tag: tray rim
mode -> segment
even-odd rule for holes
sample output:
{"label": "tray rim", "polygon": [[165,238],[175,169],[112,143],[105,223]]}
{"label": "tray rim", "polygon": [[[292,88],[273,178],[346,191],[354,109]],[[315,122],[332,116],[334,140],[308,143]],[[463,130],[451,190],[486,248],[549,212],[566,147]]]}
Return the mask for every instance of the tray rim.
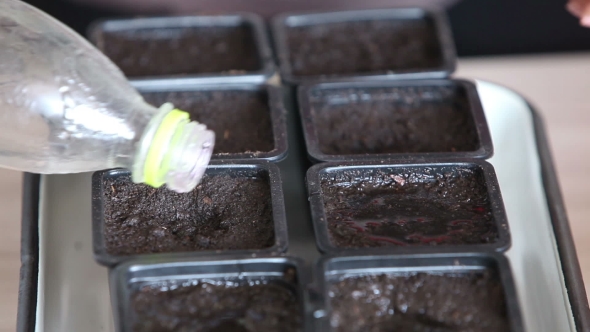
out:
{"label": "tray rim", "polygon": [[270,117],[271,127],[273,134],[274,146],[272,150],[257,153],[251,152],[245,152],[217,154],[212,154],[211,161],[241,161],[245,162],[266,161],[276,163],[282,161],[287,158],[289,145],[287,139],[286,110],[282,100],[282,91],[280,87],[246,77],[239,81],[234,81],[230,76],[213,80],[200,79],[190,80],[164,79],[148,81],[130,81],[131,85],[138,90],[139,94],[148,93],[179,92],[196,93],[204,91],[247,91],[261,93],[265,95]]}
{"label": "tray rim", "polygon": [[519,94],[517,95],[524,100],[531,111],[535,132],[535,138],[541,169],[541,179],[543,186],[555,237],[569,302],[572,309],[572,313],[577,331],[590,331],[590,308],[579,262],[564,202],[548,140],[544,121],[537,109],[528,99]]}
{"label": "tray rim", "polygon": [[[305,303],[309,301],[306,288],[310,281],[308,277],[312,274],[307,271],[309,267],[303,259],[289,255],[258,257],[241,254],[236,254],[219,257],[213,256],[207,256],[200,260],[186,257],[182,258],[152,260],[154,259],[139,259],[122,263],[109,271],[110,290],[115,326],[127,332],[128,325],[124,322],[125,318],[129,318],[129,311],[124,308],[123,304],[129,301],[129,291],[126,287],[133,282],[129,274],[141,273],[141,270],[155,270],[157,275],[165,279],[167,273],[161,272],[179,265],[189,270],[201,267],[222,266],[228,266],[233,265],[232,271],[225,274],[239,274],[242,270],[242,266],[251,264],[290,265],[296,270],[297,278],[293,284],[297,287],[297,294],[301,311],[301,316],[303,320],[302,331],[312,331],[313,321],[306,310]],[[257,272],[270,272],[262,268]],[[196,272],[192,275],[200,275],[205,274]],[[119,300],[117,305],[112,299]]]}
{"label": "tray rim", "polygon": [[[577,332],[590,331],[590,309],[579,263],[563,199],[546,133],[544,122],[536,107],[527,99],[520,94],[515,93],[527,103],[532,116],[535,134],[535,140],[541,168],[542,182],[554,232],[568,296]],[[17,332],[34,332],[36,323],[37,293],[39,254],[39,230],[38,226],[39,214],[39,200],[41,176],[37,174],[24,173],[23,179],[23,190],[21,248],[21,263],[17,317]],[[514,91],[499,84],[498,86]]]}
{"label": "tray rim", "polygon": [[[400,159],[384,160],[380,162],[361,161],[337,163],[332,162],[317,164],[311,167],[307,172],[306,181],[311,212],[311,217],[314,228],[316,244],[319,251],[325,254],[347,253],[353,255],[372,253],[377,254],[402,254],[425,253],[435,254],[444,253],[505,252],[510,248],[512,243],[509,225],[498,180],[493,166],[488,162],[483,160],[462,158],[442,158],[440,159],[412,161]],[[490,208],[497,230],[497,241],[488,243],[435,246],[397,246],[361,248],[355,247],[339,247],[331,242],[328,227],[323,194],[322,196],[321,179],[322,173],[337,172],[347,169],[357,170],[362,169],[370,170],[383,169],[391,169],[419,167],[430,167],[434,168],[447,167],[461,167],[478,168],[485,180],[486,188],[490,203]]]}
{"label": "tray rim", "polygon": [[121,18],[117,17],[106,17],[92,22],[88,27],[85,34],[90,44],[99,49],[98,36],[101,31],[120,31],[126,28],[142,28],[167,26],[172,27],[200,27],[204,25],[212,26],[235,26],[239,23],[251,26],[257,53],[260,61],[260,68],[256,70],[237,75],[218,73],[198,73],[186,75],[164,75],[132,76],[127,79],[150,85],[155,82],[164,83],[168,80],[199,81],[214,81],[230,78],[247,81],[252,80],[263,82],[273,75],[277,70],[273,60],[273,53],[269,36],[264,19],[257,13],[239,12],[229,12],[217,15],[211,14],[188,14],[175,16],[165,15],[146,17]]}
{"label": "tray rim", "polygon": [[[314,162],[374,161],[391,160],[402,160],[417,161],[444,158],[468,158],[488,160],[494,155],[494,148],[489,127],[478,91],[476,82],[472,80],[459,78],[449,78],[445,79],[395,80],[375,80],[370,82],[349,80],[340,82],[316,83],[303,84],[298,87],[296,96],[299,108],[305,143],[308,155]],[[469,108],[468,112],[476,129],[479,145],[477,149],[469,151],[445,152],[372,153],[368,154],[330,154],[322,151],[319,136],[315,124],[310,94],[315,91],[335,91],[347,89],[367,89],[412,88],[417,87],[443,87],[459,88],[463,90]]]}
{"label": "tray rim", "polygon": [[21,262],[17,312],[17,322],[16,331],[22,332],[35,331],[38,287],[39,259],[39,231],[38,222],[39,218],[40,182],[41,176],[37,174],[23,173],[23,179],[21,241]]}
{"label": "tray rim", "polygon": [[230,170],[266,172],[271,198],[274,237],[273,246],[257,249],[247,249],[225,250],[213,249],[193,251],[167,252],[148,254],[138,254],[124,255],[110,254],[106,249],[104,230],[104,219],[103,180],[108,177],[128,176],[129,171],[121,168],[99,171],[92,173],[92,240],[93,253],[96,263],[109,268],[113,268],[122,263],[138,259],[145,258],[150,260],[166,258],[171,259],[175,258],[190,257],[197,259],[207,256],[215,255],[221,258],[228,256],[241,254],[248,255],[260,255],[277,256],[287,251],[289,244],[287,230],[286,212],[279,168],[276,164],[262,161],[246,163],[213,161],[209,165],[214,174],[218,175]]}
{"label": "tray rim", "polygon": [[[524,319],[518,301],[513,273],[508,258],[503,254],[495,252],[446,253],[428,254],[377,254],[364,252],[356,255],[328,254],[318,260],[314,273],[317,289],[313,290],[320,293],[316,295],[318,299],[314,310],[321,312],[321,316],[313,322],[322,329],[328,326],[329,314],[331,307],[328,297],[329,274],[342,269],[330,267],[329,264],[337,264],[342,261],[357,262],[364,258],[369,262],[377,262],[389,271],[383,271],[378,273],[400,273],[399,269],[407,269],[414,272],[420,271],[419,267],[432,271],[432,267],[441,267],[442,273],[453,273],[456,268],[459,273],[469,271],[468,267],[477,267],[476,270],[493,269],[497,274],[497,279],[501,282],[504,295],[509,326],[512,332],[525,332]],[[367,272],[359,272],[367,268],[360,267],[358,272],[349,273],[341,271],[338,275],[348,275],[348,277],[355,275],[363,275]],[[407,263],[406,260],[413,260],[414,264]],[[423,266],[420,263],[425,261],[429,263]],[[377,273],[368,272],[372,276]],[[436,264],[430,264],[433,260]]]}
{"label": "tray rim", "polygon": [[[273,17],[269,23],[271,39],[275,46],[275,52],[277,60],[277,70],[284,82],[290,85],[297,85],[312,82],[335,82],[352,79],[363,81],[369,81],[385,79],[414,79],[447,78],[456,70],[457,64],[455,43],[453,39],[448,16],[445,12],[434,8],[406,7],[395,7],[386,9],[371,9],[328,11],[304,11],[286,12]],[[418,71],[400,70],[388,74],[372,73],[366,73],[334,75],[320,75],[306,76],[293,74],[288,56],[290,52],[287,43],[287,31],[289,27],[289,20],[297,19],[301,21],[306,21],[316,25],[320,22],[326,23],[358,21],[360,19],[372,18],[380,20],[388,20],[404,18],[426,18],[432,21],[441,48],[442,64],[434,68],[423,69]]]}

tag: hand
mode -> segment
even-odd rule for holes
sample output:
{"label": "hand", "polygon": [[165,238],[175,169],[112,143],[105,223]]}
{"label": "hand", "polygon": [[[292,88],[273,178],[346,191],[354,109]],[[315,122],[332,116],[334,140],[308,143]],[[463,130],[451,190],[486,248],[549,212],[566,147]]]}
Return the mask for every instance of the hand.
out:
{"label": "hand", "polygon": [[590,27],[590,0],[569,0],[566,7],[572,14],[580,19],[580,24],[586,27]]}

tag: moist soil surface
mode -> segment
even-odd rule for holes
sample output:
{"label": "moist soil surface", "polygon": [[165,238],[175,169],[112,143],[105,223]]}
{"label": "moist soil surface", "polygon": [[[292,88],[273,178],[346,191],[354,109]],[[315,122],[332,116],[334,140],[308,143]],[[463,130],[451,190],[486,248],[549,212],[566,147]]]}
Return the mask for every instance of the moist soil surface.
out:
{"label": "moist soil surface", "polygon": [[254,153],[269,152],[275,149],[274,139],[267,93],[259,91],[220,90],[207,91],[151,92],[142,94],[145,100],[156,107],[158,107],[167,102],[173,103],[175,107],[189,113],[192,119],[204,124],[216,133],[216,141],[214,149],[214,153],[218,155],[223,154]]}
{"label": "moist soil surface", "polygon": [[441,46],[438,40],[433,23],[427,20],[376,20],[374,21],[357,21],[320,24],[287,28],[286,37],[291,71],[294,76],[325,76],[367,74],[385,74],[395,71],[412,71],[433,69],[443,64]]}
{"label": "moist soil surface", "polygon": [[167,331],[182,332],[288,332],[301,331],[302,321],[301,307],[294,287],[281,281],[270,281],[254,283],[233,282],[194,281],[188,284],[173,287],[160,285],[146,286],[139,289],[131,298],[131,306],[135,314],[134,331],[141,332],[163,332]]}
{"label": "moist soil surface", "polygon": [[396,331],[405,332],[505,332],[510,331],[502,286],[498,279],[487,271],[480,273],[458,274],[429,274],[425,273],[407,274],[389,274],[349,277],[333,283],[329,286],[329,299],[332,307],[330,322],[334,332],[383,332]]}
{"label": "moist soil surface", "polygon": [[272,215],[272,204],[268,177],[262,174],[255,177],[248,176],[234,177],[227,175],[205,175],[200,184],[191,193],[181,194],[169,190],[164,187],[157,189],[141,184],[133,184],[128,176],[104,180],[104,212],[105,216],[104,235],[107,252],[113,255],[123,255],[208,250],[233,250],[260,249],[273,246],[275,237]]}
{"label": "moist soil surface", "polygon": [[320,90],[310,94],[311,119],[317,135],[320,152],[329,155],[407,153],[454,152],[476,151],[480,145],[477,131],[466,95],[461,88],[446,86],[426,86],[424,87],[398,87],[392,88]]}
{"label": "moist soil surface", "polygon": [[492,243],[497,240],[498,234],[491,208],[483,175],[478,168],[449,167],[437,168],[402,168],[387,172],[376,170],[371,174],[364,174],[357,171],[344,171],[334,175],[323,174],[321,184],[330,240],[336,247],[349,248],[400,246],[466,245]]}
{"label": "moist soil surface", "polygon": [[258,54],[253,30],[248,24],[237,27],[201,27],[179,28],[149,28],[107,32],[101,32],[96,41],[97,46],[122,70],[127,77],[177,75],[235,73],[260,70],[262,66]]}

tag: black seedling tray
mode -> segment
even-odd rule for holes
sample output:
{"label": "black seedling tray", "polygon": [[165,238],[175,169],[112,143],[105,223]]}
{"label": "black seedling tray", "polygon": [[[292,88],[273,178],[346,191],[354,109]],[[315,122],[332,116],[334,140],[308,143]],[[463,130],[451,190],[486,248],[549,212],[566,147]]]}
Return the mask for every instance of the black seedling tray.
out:
{"label": "black seedling tray", "polygon": [[426,160],[436,158],[478,158],[487,159],[493,155],[493,147],[486,119],[474,83],[463,80],[431,80],[357,82],[329,83],[304,85],[299,88],[298,99],[308,153],[313,161],[351,161],[401,159],[412,160]]}
{"label": "black seedling tray", "polygon": [[127,77],[134,80],[143,80],[173,78],[223,77],[228,76],[238,79],[242,77],[255,78],[262,81],[274,73],[274,65],[272,61],[272,52],[263,20],[255,14],[230,14],[224,15],[169,17],[158,17],[106,20],[93,24],[89,30],[89,39],[122,70]]}
{"label": "black seedling tray", "polygon": [[[214,162],[207,169],[205,177],[210,179],[211,189],[202,188],[210,183],[203,180],[189,200],[181,203],[177,194],[165,188],[155,189],[142,185],[133,184],[130,179],[130,172],[122,169],[103,171],[94,174],[92,188],[93,245],[95,258],[99,263],[108,266],[113,266],[122,262],[147,256],[157,258],[192,257],[215,254],[219,255],[240,254],[276,255],[286,251],[288,247],[287,229],[282,188],[278,166],[269,163],[247,164],[237,164]],[[186,225],[186,219],[198,213],[207,215],[207,221],[218,225],[202,234],[193,234],[186,230],[200,225]],[[226,176],[237,180],[259,179],[263,182],[257,187],[245,187],[244,183],[235,182],[235,188],[215,183],[215,177]],[[248,210],[255,209],[258,216],[232,215],[232,206]],[[107,223],[106,211],[123,226],[116,228],[109,227]],[[260,198],[264,201],[253,207],[258,201],[251,190],[257,188],[268,191]],[[218,199],[210,191],[218,191],[230,196],[228,200],[218,203]],[[268,245],[257,249],[251,246],[264,246],[255,239],[258,234]],[[158,202],[170,202],[172,208],[168,209],[157,206]],[[123,197],[118,197],[118,192],[124,185],[130,188],[122,193]],[[112,196],[110,209],[106,200],[107,191]],[[251,237],[245,236],[248,229],[256,230]],[[153,194],[155,200],[148,206],[146,202]],[[270,220],[256,219],[265,214]],[[246,242],[241,243],[237,239],[243,235]],[[270,207],[263,202],[272,202]],[[142,211],[148,215],[141,217]],[[240,218],[253,218],[251,221]],[[134,245],[143,249],[129,247]],[[251,201],[243,201],[249,197]]]}
{"label": "black seedling tray", "polygon": [[[523,332],[524,328],[511,270],[506,258],[497,254],[402,255],[369,255],[365,254],[356,256],[327,256],[322,259],[317,270],[317,305],[314,316],[319,318],[316,322],[316,331],[360,331],[358,327],[349,324],[368,321],[376,318],[363,316],[361,310],[363,305],[371,306],[376,311],[392,311],[400,313],[404,317],[397,321],[389,321],[387,328],[394,328],[395,324],[400,331],[405,331],[407,320],[422,327],[425,332],[429,328],[439,328],[443,331],[455,331],[454,325],[469,324],[469,317],[477,319],[471,307],[467,310],[460,309],[463,300],[457,290],[463,287],[467,290],[478,291],[478,296],[484,300],[473,305],[481,305],[479,309],[492,305],[499,306],[488,310],[497,314],[503,310],[510,332]],[[379,284],[370,286],[354,288],[352,278],[369,278],[384,274],[400,278],[409,277],[409,280],[383,288]],[[489,272],[489,280],[482,279],[471,281],[466,285],[456,281],[462,275],[485,272]],[[332,297],[343,296],[339,300],[351,302],[338,303],[337,307],[346,309],[340,317],[336,315]],[[433,283],[441,282],[445,279],[454,280],[441,288],[431,284],[429,277],[438,279]],[[442,326],[428,321],[434,317],[440,319],[441,315],[448,326]],[[346,329],[336,329],[331,326],[331,320],[335,325],[349,323]],[[412,297],[421,295],[429,299],[428,301],[413,301]],[[383,294],[394,300],[390,302],[378,301]],[[495,286],[484,290],[479,288],[488,284]],[[345,289],[344,293],[336,294],[334,289]],[[418,273],[427,274],[424,278],[416,277]]]}
{"label": "black seedling tray", "polygon": [[426,10],[417,8],[400,8],[396,9],[351,11],[344,12],[285,14],[274,19],[272,24],[273,34],[282,80],[290,84],[299,84],[307,82],[330,81],[351,78],[358,80],[370,80],[388,78],[418,79],[446,77],[455,70],[456,54],[448,20],[443,12]]}
{"label": "black seedling tray", "polygon": [[[455,55],[449,28],[443,14],[419,9],[396,9],[316,14],[288,15],[275,19],[273,28],[282,77],[273,77],[267,84],[307,82],[301,95],[332,92],[332,89],[365,90],[351,95],[345,93],[330,101],[331,105],[374,98],[368,90],[380,89],[422,91],[411,98],[435,98],[437,93],[422,90],[424,86],[451,90],[451,103],[462,103],[464,119],[473,123],[473,149],[431,152],[361,155],[335,154],[316,157],[309,116],[305,98],[298,101],[294,85],[273,88],[260,85],[273,75],[273,65],[262,22],[257,16],[237,15],[178,17],[105,21],[91,29],[92,38],[100,47],[104,33],[163,38],[165,47],[172,36],[182,36],[186,31],[203,28],[209,31],[240,31],[250,37],[238,38],[255,51],[259,66],[235,73],[228,67],[209,74],[197,71],[190,73],[173,72],[134,76],[132,84],[144,93],[159,91],[188,92],[208,84],[214,89],[230,90],[240,85],[241,90],[266,91],[272,103],[279,88],[283,94],[286,116],[289,155],[279,163],[215,160],[206,173],[214,178],[223,174],[268,180],[275,242],[266,248],[257,250],[204,250],[198,252],[116,255],[108,253],[104,234],[106,197],[116,197],[120,205],[131,203],[117,193],[130,193],[150,203],[156,197],[160,201],[140,206],[122,219],[129,226],[137,225],[141,214],[159,209],[157,215],[142,224],[182,219],[197,209],[204,209],[219,202],[196,188],[197,198],[186,211],[177,208],[183,201],[164,188],[158,190],[142,185],[120,186],[110,180],[129,181],[129,171],[117,169],[90,174],[25,176],[23,205],[22,260],[18,321],[18,332],[30,332],[51,328],[66,331],[112,330],[111,303],[117,326],[127,326],[135,318],[129,311],[131,293],[148,283],[230,279],[254,282],[261,279],[287,279],[297,297],[305,331],[328,331],[333,311],[329,298],[329,282],[361,274],[390,273],[492,271],[501,282],[511,332],[522,332],[525,321],[535,322],[531,314],[553,310],[556,325],[567,325],[572,315],[578,332],[590,330],[590,313],[579,265],[541,121],[531,107],[532,125],[521,121],[519,129],[534,130],[536,142],[527,147],[532,169],[539,160],[539,178],[511,179],[521,185],[531,183],[538,194],[532,202],[536,208],[548,210],[554,232],[547,231],[547,215],[542,213],[544,226],[534,244],[514,241],[511,250],[522,243],[518,251],[504,252],[512,239],[528,235],[518,206],[512,212],[516,221],[507,220],[494,170],[484,159],[493,155],[490,134],[478,97],[472,84],[463,81],[444,79],[455,69]],[[480,187],[487,203],[498,234],[497,241],[482,245],[405,247],[351,249],[331,248],[328,240],[325,215],[320,178],[331,172],[337,180],[344,178],[339,172],[352,169],[360,179],[379,180],[378,172],[419,170],[422,174],[444,170],[441,177],[457,175],[457,166],[474,174],[473,186]],[[185,52],[187,47],[178,43],[178,51],[167,49],[163,68],[184,64],[201,64],[207,61]],[[331,52],[313,51],[317,45],[330,47],[338,59],[295,68],[291,62],[292,53],[302,51],[313,56],[299,60],[314,61]],[[420,62],[409,65],[384,48],[396,44],[387,40],[401,40],[408,45],[408,52]],[[342,31],[353,27],[357,33],[344,33],[333,41],[344,43],[344,50],[320,40],[335,26]],[[321,39],[304,38],[293,48],[288,45],[289,34],[298,29],[316,32]],[[165,228],[141,234],[150,240],[145,245],[159,247],[158,236],[171,236]],[[228,197],[250,199],[258,192],[242,184]],[[335,163],[314,166],[309,172],[309,196],[305,189],[306,172],[312,164],[307,154],[319,161],[330,160]],[[405,174],[395,173],[385,179],[399,188],[409,182]],[[281,135],[286,135],[279,122],[272,125],[276,149],[281,150]],[[556,293],[541,309],[531,299],[531,292],[546,298]],[[208,49],[225,53],[227,44],[213,42]],[[319,257],[320,261],[315,274],[298,262],[314,263]],[[106,278],[106,269],[91,261],[90,245],[97,261],[111,269],[110,278]],[[250,213],[242,213],[235,218],[261,215],[269,211],[263,209]],[[238,238],[244,240],[255,226],[253,221]],[[537,268],[542,273],[553,274],[525,280]],[[526,195],[526,190],[509,188],[503,193]],[[285,151],[261,158],[277,161]],[[124,238],[119,242],[136,248],[132,239]],[[371,66],[359,68],[354,56]],[[93,228],[87,230],[79,225],[87,226],[91,215]],[[314,66],[322,70],[317,76],[310,69]],[[283,257],[289,241],[288,254],[298,259]],[[544,290],[542,281],[555,281]],[[332,255],[323,258],[317,248]],[[99,296],[108,293],[107,288],[111,290],[111,299]],[[398,59],[393,64],[378,59]],[[326,84],[332,80],[355,81]],[[437,119],[442,127],[448,117]],[[174,310],[185,310],[188,306],[178,305]],[[404,36],[394,36],[400,27]],[[386,200],[377,199],[375,204],[382,205]],[[544,256],[530,248],[542,249]],[[410,32],[422,35],[410,38]],[[459,210],[466,200],[459,200]]]}
{"label": "black seedling tray", "polygon": [[213,130],[216,135],[216,144],[212,160],[242,160],[246,161],[255,160],[280,161],[286,157],[288,148],[285,118],[286,113],[282,99],[282,90],[276,86],[260,83],[255,79],[235,84],[233,79],[227,78],[214,83],[203,80],[199,83],[195,81],[191,82],[178,82],[174,84],[164,81],[144,82],[137,87],[139,91],[147,101],[156,107],[160,107],[164,102],[170,102],[176,107],[191,114],[191,118],[207,125],[208,129]]}
{"label": "black seedling tray", "polygon": [[[26,174],[24,184],[23,208],[22,261],[17,332],[34,332],[40,322],[36,320],[37,301],[42,301],[44,296],[49,296],[48,291],[43,284],[39,284],[41,275],[55,273],[50,271],[43,272],[43,267],[40,263],[40,218],[48,218],[43,212],[45,205],[39,205],[41,200],[47,204],[52,198],[39,193],[48,193],[47,188],[52,183],[67,181],[68,177],[51,178],[30,174]],[[590,325],[585,288],[569,226],[542,123],[536,112],[531,108],[541,169],[544,197],[547,201],[564,278],[568,303],[572,310],[577,332],[588,331]],[[286,94],[286,104],[289,108],[288,119],[291,153],[286,160],[280,163],[288,221],[290,249],[288,254],[299,257],[309,263],[314,261],[320,256],[316,249],[306,192],[303,180],[307,169],[310,165],[306,159],[306,151],[303,143],[301,130],[297,125],[298,118],[294,108],[295,103],[292,95]],[[355,256],[376,256],[380,259],[361,258],[360,260],[379,262],[392,258],[406,260],[407,253],[396,255],[390,254],[364,253],[360,250],[353,253],[340,253],[348,256],[333,260],[328,266],[324,264],[317,275],[319,284],[329,269],[337,275],[353,266],[338,265],[349,260],[356,260]],[[311,286],[309,296],[308,309],[321,325],[328,312],[321,302],[322,287],[316,284]],[[412,254],[412,266],[420,265],[418,261],[429,261],[423,265],[435,265],[438,256],[473,256],[477,257],[494,255],[490,253],[450,254]],[[219,260],[226,259],[220,256],[206,258],[202,256],[182,259],[197,262],[209,259]],[[303,270],[299,275],[300,282],[311,279],[311,275]],[[105,289],[106,285],[98,284],[92,294]],[[67,222],[76,223],[82,222],[85,217],[81,216]],[[461,257],[457,269],[464,265],[470,265]],[[82,200],[90,199],[90,194],[80,193]],[[160,260],[155,256],[144,258],[150,262]],[[456,265],[448,261],[441,264],[447,267]],[[93,297],[86,299],[93,303],[99,299]],[[58,261],[65,265],[65,258]],[[327,331],[321,327],[316,331]],[[80,241],[85,241],[82,233]],[[375,268],[371,267],[372,272],[377,272]],[[486,266],[480,262],[475,265]],[[84,268],[77,265],[76,270]],[[505,291],[514,294],[505,287]],[[59,287],[50,291],[59,291]],[[41,182],[45,183],[43,191]],[[102,311],[110,308],[102,307]],[[81,187],[78,183],[74,188]],[[61,198],[52,202],[59,202]],[[333,255],[323,261],[331,259]]]}
{"label": "black seedling tray", "polygon": [[[163,294],[173,292],[175,287],[185,289],[196,286],[197,282],[208,284],[209,291],[203,291],[199,297],[192,296],[186,292],[177,292],[175,296],[184,299],[182,306],[172,310],[180,312],[194,309],[208,312],[202,316],[205,322],[215,321],[211,313],[219,314],[216,331],[242,331],[239,326],[221,326],[224,322],[231,319],[233,315],[243,316],[244,324],[254,324],[258,328],[261,320],[272,324],[271,319],[263,315],[277,315],[277,311],[267,307],[265,313],[252,310],[251,303],[230,302],[224,301],[221,295],[211,295],[227,284],[231,283],[225,291],[240,288],[258,287],[258,293],[264,282],[293,295],[298,303],[296,308],[300,315],[299,319],[289,316],[289,323],[294,324],[298,319],[301,324],[301,331],[311,331],[303,324],[311,324],[310,320],[305,318],[306,314],[304,304],[307,300],[307,294],[305,290],[307,271],[303,271],[302,263],[296,259],[284,257],[268,258],[253,258],[246,256],[233,256],[224,258],[215,258],[211,257],[197,261],[193,260],[156,260],[127,262],[110,271],[111,297],[113,303],[115,324],[120,332],[131,332],[134,323],[138,323],[137,312],[134,312],[132,299],[144,287],[158,287]],[[158,291],[149,292],[137,302],[143,310],[161,305],[164,312],[148,311],[149,317],[143,316],[143,320],[154,318],[148,323],[167,321],[172,305],[149,300],[157,297]],[[260,294],[253,291],[251,295],[257,306],[264,306]],[[275,294],[274,301],[285,301],[291,306],[285,294]],[[165,295],[160,301],[174,301],[175,297]],[[278,324],[285,324],[286,317],[277,316]],[[220,308],[222,303],[233,308]],[[176,324],[182,324],[182,320],[177,320]],[[283,331],[292,331],[291,327]],[[238,284],[237,288],[231,284]],[[275,287],[274,292],[279,292]],[[143,326],[147,326],[144,320]]]}
{"label": "black seedling tray", "polygon": [[509,228],[500,190],[493,167],[485,161],[463,160],[441,160],[430,163],[397,162],[389,164],[343,163],[327,163],[314,166],[307,172],[307,183],[317,246],[322,253],[333,253],[363,249],[390,253],[506,251],[510,245]]}

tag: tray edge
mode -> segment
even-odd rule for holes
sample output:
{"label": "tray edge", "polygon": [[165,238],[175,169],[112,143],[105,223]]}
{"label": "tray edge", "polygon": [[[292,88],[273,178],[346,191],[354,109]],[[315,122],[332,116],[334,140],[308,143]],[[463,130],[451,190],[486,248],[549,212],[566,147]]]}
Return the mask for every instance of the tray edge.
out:
{"label": "tray edge", "polygon": [[[542,181],[554,232],[557,243],[569,301],[571,306],[577,331],[590,331],[590,307],[588,303],[585,287],[561,191],[557,177],[543,121],[536,107],[519,94],[526,102],[532,114],[535,132],[535,137],[542,173]],[[17,319],[17,332],[34,332],[36,323],[37,289],[39,262],[39,238],[38,229],[40,185],[41,175],[25,173],[23,179],[22,225],[21,242],[21,262]]]}
{"label": "tray edge", "polygon": [[24,173],[22,187],[23,189],[21,237],[21,263],[18,295],[17,320],[16,332],[31,332],[35,331],[36,319],[37,295],[39,263],[39,235],[38,220],[39,214],[40,182],[41,175],[36,174]]}
{"label": "tray edge", "polygon": [[524,99],[531,112],[535,131],[535,139],[541,168],[542,182],[555,236],[568,297],[574,319],[576,330],[580,332],[585,331],[590,331],[590,308],[579,262],[562,194],[558,180],[549,144],[543,119],[535,106],[525,98],[519,95],[520,97]]}

